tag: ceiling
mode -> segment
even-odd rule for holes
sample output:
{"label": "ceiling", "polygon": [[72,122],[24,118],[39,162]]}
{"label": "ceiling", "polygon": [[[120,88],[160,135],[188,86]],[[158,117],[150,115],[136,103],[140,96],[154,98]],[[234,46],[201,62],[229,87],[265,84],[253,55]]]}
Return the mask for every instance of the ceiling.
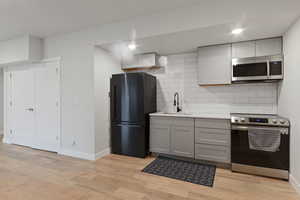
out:
{"label": "ceiling", "polygon": [[[300,0],[253,0],[249,1],[235,0],[227,0],[225,4],[216,4],[217,0],[211,0],[199,7],[192,7],[188,10],[197,21],[198,27],[181,31],[144,38],[139,38],[136,42],[138,47],[133,53],[139,53],[156,52],[161,55],[165,55],[195,51],[200,46],[235,42],[281,36],[286,32],[291,25],[300,15]],[[127,47],[128,41],[118,41],[118,42],[107,44],[102,44],[103,48],[113,52],[116,56],[132,54]],[[244,28],[244,32],[237,36],[231,34],[231,30],[238,27]],[[195,14],[195,9],[200,12]]]}
{"label": "ceiling", "polygon": [[94,26],[104,24],[120,21],[142,15],[150,15],[159,12],[161,12],[184,6],[190,6],[196,3],[199,3],[199,0],[117,0],[0,0],[0,25],[1,29],[0,34],[0,41],[24,34],[30,34],[43,37],[61,33],[75,31]]}
{"label": "ceiling", "polygon": [[[140,40],[140,44],[139,51],[159,51],[163,54],[190,51],[196,47],[209,44],[222,43],[232,41],[246,40],[264,37],[271,37],[283,34],[294,20],[300,15],[300,1],[298,0],[192,0],[83,0],[0,0],[0,40],[6,40],[21,35],[28,34],[43,37],[80,30],[105,24],[133,19],[139,16],[161,16],[173,23],[175,20],[179,28],[186,30],[182,31]],[[229,34],[230,30],[238,24],[247,29],[241,37],[234,37]],[[193,23],[195,25],[193,28],[189,27]]]}
{"label": "ceiling", "polygon": [[[257,20],[251,21],[252,20],[247,21],[247,25],[244,31],[241,35],[236,36],[231,33],[235,24],[230,23],[217,25],[185,31],[159,35],[151,37],[143,38],[136,40],[137,48],[133,53],[136,54],[142,53],[155,52],[161,55],[166,55],[183,53],[194,52],[198,47],[217,44],[221,44],[259,39],[277,37],[282,36],[284,32],[289,28],[290,23],[286,23],[286,18],[281,18],[281,20],[264,19],[260,20],[260,23],[257,23]],[[132,41],[117,41],[119,42],[104,44],[100,46],[105,49],[113,52],[118,54],[115,56],[120,56],[119,54],[131,54],[127,46]]]}

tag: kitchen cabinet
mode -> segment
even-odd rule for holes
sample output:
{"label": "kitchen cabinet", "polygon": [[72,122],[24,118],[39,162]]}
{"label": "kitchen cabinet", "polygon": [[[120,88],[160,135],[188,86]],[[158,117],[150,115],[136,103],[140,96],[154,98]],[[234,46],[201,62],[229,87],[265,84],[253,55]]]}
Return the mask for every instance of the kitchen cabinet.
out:
{"label": "kitchen cabinet", "polygon": [[173,155],[185,157],[189,157],[194,158],[194,146],[190,144],[194,144],[194,119],[184,118],[176,118],[173,122],[171,130],[170,140],[171,142],[171,154]]}
{"label": "kitchen cabinet", "polygon": [[232,46],[232,58],[247,58],[252,57],[269,56],[282,54],[282,39],[283,38],[279,37],[278,38],[274,38],[257,40],[253,41],[241,42],[233,43]]}
{"label": "kitchen cabinet", "polygon": [[270,39],[257,40],[255,43],[256,43],[256,56],[264,56],[275,55],[282,54],[282,38],[272,38]]}
{"label": "kitchen cabinet", "polygon": [[170,148],[170,143],[171,123],[171,118],[165,117],[151,117],[150,122],[150,152],[160,153],[169,154],[171,153]]}
{"label": "kitchen cabinet", "polygon": [[171,117],[151,116],[150,121],[150,151],[156,153],[160,153],[177,156],[202,160],[226,163],[230,163],[230,146],[231,142],[230,133],[230,122],[226,119],[217,119],[199,118]]}
{"label": "kitchen cabinet", "polygon": [[230,134],[230,124],[229,120],[217,119],[195,119],[195,157],[196,159],[212,161],[217,162],[230,163],[230,147],[231,141]]}
{"label": "kitchen cabinet", "polygon": [[195,158],[194,157],[194,119],[190,118],[185,118],[163,117],[151,117],[150,122],[150,150],[151,152],[167,154],[178,156]]}
{"label": "kitchen cabinet", "polygon": [[208,85],[220,85],[231,84],[231,44],[226,44],[224,45],[218,45],[214,46],[202,47],[198,49],[198,84],[203,86]]}
{"label": "kitchen cabinet", "polygon": [[255,53],[256,49],[255,45],[255,41],[249,41],[247,42],[243,42],[233,43],[232,46],[232,58],[240,58],[255,57]]}

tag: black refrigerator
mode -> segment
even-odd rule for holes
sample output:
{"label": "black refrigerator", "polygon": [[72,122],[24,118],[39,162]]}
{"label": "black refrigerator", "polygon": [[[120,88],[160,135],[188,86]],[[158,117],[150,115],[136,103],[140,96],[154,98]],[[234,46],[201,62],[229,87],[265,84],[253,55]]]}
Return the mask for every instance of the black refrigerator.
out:
{"label": "black refrigerator", "polygon": [[111,143],[112,153],[143,158],[146,157],[149,152],[149,113],[156,112],[156,77],[146,73],[123,73],[121,74],[114,74],[111,79],[110,86],[110,99],[111,133]]}

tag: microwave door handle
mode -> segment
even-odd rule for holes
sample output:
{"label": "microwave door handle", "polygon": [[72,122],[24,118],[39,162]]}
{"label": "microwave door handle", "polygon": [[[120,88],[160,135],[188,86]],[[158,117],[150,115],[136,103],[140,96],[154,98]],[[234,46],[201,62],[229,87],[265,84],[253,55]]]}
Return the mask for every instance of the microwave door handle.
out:
{"label": "microwave door handle", "polygon": [[270,72],[270,60],[268,60],[267,63],[267,75],[268,79],[269,79],[271,75]]}

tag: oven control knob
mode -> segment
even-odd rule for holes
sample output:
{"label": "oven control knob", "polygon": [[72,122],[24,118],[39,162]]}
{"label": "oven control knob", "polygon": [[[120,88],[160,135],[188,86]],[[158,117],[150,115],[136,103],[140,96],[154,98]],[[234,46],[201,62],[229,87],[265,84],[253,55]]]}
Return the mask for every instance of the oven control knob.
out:
{"label": "oven control knob", "polygon": [[241,122],[245,122],[246,121],[245,118],[241,118],[240,120]]}
{"label": "oven control knob", "polygon": [[280,124],[285,124],[285,120],[280,120]]}
{"label": "oven control knob", "polygon": [[272,122],[273,124],[277,124],[279,122],[275,119],[273,119]]}

